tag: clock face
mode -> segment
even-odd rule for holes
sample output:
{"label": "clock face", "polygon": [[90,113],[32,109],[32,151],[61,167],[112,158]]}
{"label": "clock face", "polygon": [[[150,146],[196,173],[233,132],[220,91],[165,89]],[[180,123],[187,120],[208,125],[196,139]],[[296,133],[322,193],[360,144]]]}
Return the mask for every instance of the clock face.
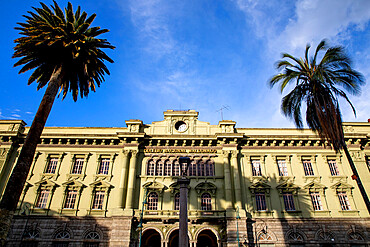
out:
{"label": "clock face", "polygon": [[175,125],[175,129],[180,132],[185,132],[187,129],[187,124],[183,121],[178,121]]}

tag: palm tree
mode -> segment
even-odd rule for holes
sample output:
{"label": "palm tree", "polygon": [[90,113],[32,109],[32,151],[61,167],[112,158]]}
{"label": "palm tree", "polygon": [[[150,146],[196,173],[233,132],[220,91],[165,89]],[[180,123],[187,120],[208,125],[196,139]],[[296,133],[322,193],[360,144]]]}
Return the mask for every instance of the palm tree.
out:
{"label": "palm tree", "polygon": [[40,2],[42,8],[33,8],[34,12],[29,11],[29,16],[23,16],[27,19],[25,23],[19,23],[16,29],[20,31],[21,37],[15,40],[16,45],[13,58],[21,58],[13,66],[22,66],[20,73],[33,70],[27,84],[31,84],[34,80],[38,83],[37,90],[47,85],[46,90],[35,117],[25,140],[17,162],[9,179],[0,204],[0,215],[6,222],[0,222],[0,226],[7,225],[0,234],[0,238],[4,241],[13,215],[15,211],[33,159],[36,148],[59,88],[64,100],[69,90],[75,102],[80,94],[81,98],[88,96],[90,90],[94,91],[104,80],[104,75],[110,73],[104,63],[106,61],[113,63],[112,59],[103,52],[102,48],[115,49],[106,39],[98,39],[98,35],[108,32],[109,30],[90,26],[96,16],[96,13],[88,17],[86,12],[81,12],[80,5],[74,13],[72,4],[68,3],[64,13],[54,0],[54,5],[48,6]]}
{"label": "palm tree", "polygon": [[[362,74],[351,68],[351,61],[341,46],[332,47],[328,47],[324,39],[317,47],[314,56],[309,58],[309,53],[310,45],[306,45],[305,58],[298,58],[286,53],[282,53],[283,60],[278,61],[276,66],[280,73],[273,76],[269,82],[271,87],[280,82],[281,93],[289,83],[295,86],[282,100],[281,108],[284,115],[292,119],[297,127],[303,129],[301,103],[306,103],[306,120],[308,127],[312,130],[317,132],[322,141],[328,141],[332,148],[337,152],[343,148],[353,173],[352,177],[357,183],[366,205],[370,214],[370,205],[369,200],[348,150],[345,140],[343,131],[341,114],[339,106],[338,98],[344,98],[349,104],[356,116],[355,109],[344,91],[357,96],[361,91],[360,86],[364,84],[365,80]],[[318,60],[318,55],[320,51],[326,51],[319,63]]]}

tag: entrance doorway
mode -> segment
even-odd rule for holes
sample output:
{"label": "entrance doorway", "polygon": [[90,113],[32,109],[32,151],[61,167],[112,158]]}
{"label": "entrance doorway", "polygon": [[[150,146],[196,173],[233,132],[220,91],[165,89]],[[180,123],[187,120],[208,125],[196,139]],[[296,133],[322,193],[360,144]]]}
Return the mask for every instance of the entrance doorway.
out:
{"label": "entrance doorway", "polygon": [[214,233],[210,230],[204,230],[200,232],[197,239],[197,247],[217,247],[217,238]]}
{"label": "entrance doorway", "polygon": [[153,229],[149,229],[145,231],[142,236],[142,246],[145,247],[161,247],[161,237],[159,233],[155,230]]}
{"label": "entrance doorway", "polygon": [[171,247],[178,247],[179,241],[179,230],[175,230],[170,234],[169,239],[169,241],[168,246]]}

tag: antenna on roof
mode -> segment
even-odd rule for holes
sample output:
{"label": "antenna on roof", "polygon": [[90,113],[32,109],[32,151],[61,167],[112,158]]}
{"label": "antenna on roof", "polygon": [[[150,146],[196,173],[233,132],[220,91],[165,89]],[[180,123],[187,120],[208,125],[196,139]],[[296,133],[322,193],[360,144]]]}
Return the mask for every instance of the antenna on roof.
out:
{"label": "antenna on roof", "polygon": [[230,107],[227,105],[223,105],[221,108],[216,111],[216,112],[220,112],[221,116],[221,120],[225,120],[223,118],[223,111],[224,109],[229,110],[230,110]]}

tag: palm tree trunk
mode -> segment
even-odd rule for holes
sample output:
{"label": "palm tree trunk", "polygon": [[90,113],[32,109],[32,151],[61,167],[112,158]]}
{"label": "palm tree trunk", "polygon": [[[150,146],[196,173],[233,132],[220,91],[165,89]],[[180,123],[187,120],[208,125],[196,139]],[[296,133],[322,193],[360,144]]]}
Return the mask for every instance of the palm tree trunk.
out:
{"label": "palm tree trunk", "polygon": [[22,148],[16,164],[8,181],[0,203],[0,236],[1,246],[4,246],[6,237],[9,230],[11,222],[29,172],[30,167],[32,163],[36,148],[45,125],[47,119],[62,81],[62,65],[54,69],[53,73],[37,112],[28,133]]}
{"label": "palm tree trunk", "polygon": [[370,204],[369,199],[361,181],[356,168],[351,157],[346,144],[345,144],[343,148],[347,157],[349,163],[353,173],[353,179],[356,180],[358,186],[360,190],[362,196],[366,205],[367,209],[370,215]]}

